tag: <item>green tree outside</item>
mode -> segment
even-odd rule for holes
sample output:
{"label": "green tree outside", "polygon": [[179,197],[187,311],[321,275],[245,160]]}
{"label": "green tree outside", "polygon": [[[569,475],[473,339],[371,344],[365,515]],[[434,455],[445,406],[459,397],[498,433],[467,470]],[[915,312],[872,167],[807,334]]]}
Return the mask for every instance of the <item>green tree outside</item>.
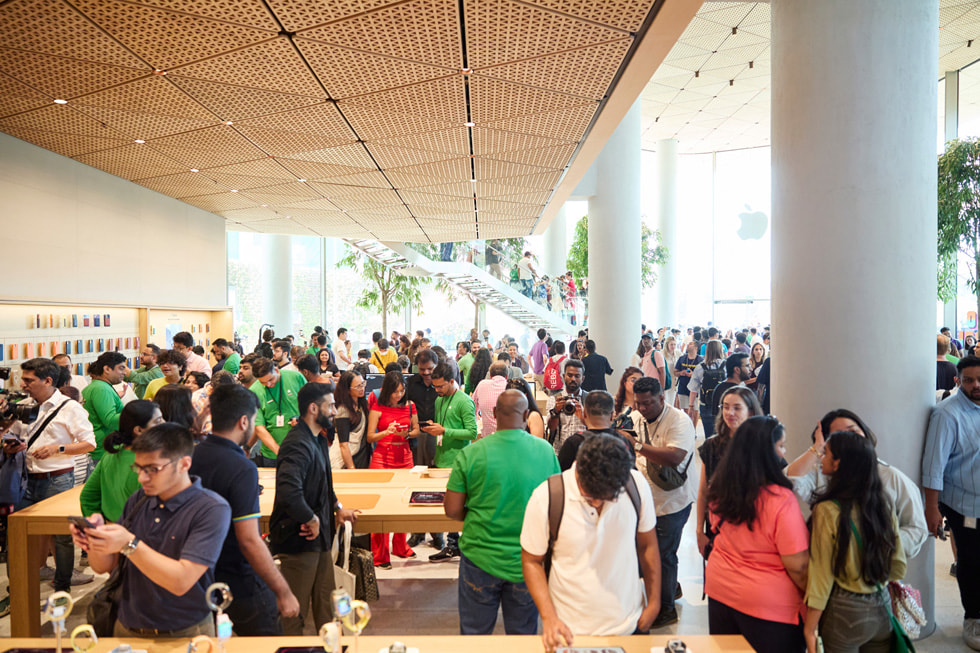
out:
{"label": "green tree outside", "polygon": [[[653,230],[641,223],[641,283],[644,288],[652,287],[656,282],[658,278],[656,267],[665,265],[669,259],[669,251],[662,243],[662,238],[659,230]],[[566,262],[567,270],[571,272],[577,285],[581,286],[582,279],[589,277],[588,215],[581,218],[576,224],[573,241],[568,253]]]}

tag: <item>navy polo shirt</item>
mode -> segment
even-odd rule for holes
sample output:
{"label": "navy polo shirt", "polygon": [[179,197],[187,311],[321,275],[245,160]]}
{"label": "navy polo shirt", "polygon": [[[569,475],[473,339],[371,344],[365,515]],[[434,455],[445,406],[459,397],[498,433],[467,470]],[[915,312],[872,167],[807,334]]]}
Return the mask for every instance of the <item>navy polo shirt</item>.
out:
{"label": "navy polo shirt", "polygon": [[218,494],[227,501],[231,508],[231,523],[215,568],[216,579],[229,584],[234,595],[237,587],[250,588],[256,575],[240,548],[233,524],[238,521],[260,518],[258,473],[256,465],[248,460],[243,449],[228,439],[212,434],[195,448],[190,473],[199,477],[202,486]]}
{"label": "navy polo shirt", "polygon": [[183,596],[177,596],[150,580],[132,563],[127,564],[124,576],[123,599],[119,607],[118,620],[127,628],[170,630],[182,629],[197,624],[210,614],[205,599],[206,588],[213,583],[213,570],[230,523],[230,509],[228,503],[216,493],[203,488],[199,478],[191,476],[192,485],[165,502],[151,496],[133,513],[134,506],[144,495],[142,488],[130,497],[123,510],[123,519],[131,519],[129,529],[145,545],[162,554],[177,560],[183,559],[205,565],[209,568]]}

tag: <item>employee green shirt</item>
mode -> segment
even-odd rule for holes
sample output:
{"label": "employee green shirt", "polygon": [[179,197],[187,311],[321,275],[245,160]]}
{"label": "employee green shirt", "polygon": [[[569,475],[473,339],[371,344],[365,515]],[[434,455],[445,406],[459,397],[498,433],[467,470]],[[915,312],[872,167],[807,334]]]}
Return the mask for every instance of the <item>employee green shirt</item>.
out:
{"label": "employee green shirt", "polygon": [[234,375],[237,375],[240,367],[241,357],[237,352],[233,352],[226,360],[221,370],[227,371]]}
{"label": "employee green shirt", "polygon": [[121,399],[112,386],[107,382],[101,379],[95,379],[82,390],[83,404],[89,415],[89,420],[92,424],[96,442],[96,448],[91,452],[91,456],[95,461],[99,461],[105,452],[103,448],[103,441],[108,434],[119,429],[119,419],[123,406]]}
{"label": "employee green shirt", "polygon": [[460,547],[465,556],[485,572],[510,582],[523,582],[520,539],[526,505],[534,489],[560,469],[553,447],[546,441],[521,430],[502,430],[487,436],[458,452],[447,485],[448,490],[466,494],[466,512]]}
{"label": "employee green shirt", "polygon": [[106,453],[85,483],[80,496],[80,502],[83,516],[89,516],[97,511],[109,521],[118,522],[122,514],[126,501],[140,486],[137,475],[129,468],[135,461],[135,454],[126,448],[112,454]]}
{"label": "employee green shirt", "polygon": [[[266,428],[279,445],[291,429],[290,420],[299,417],[298,402],[297,397],[299,389],[306,383],[305,378],[298,372],[290,370],[279,370],[280,377],[276,385],[271,388],[267,388],[257,381],[249,389],[258,396],[260,408],[256,417],[255,423]],[[267,458],[276,459],[276,454],[263,443],[260,450],[261,455]],[[277,418],[280,414],[283,418],[281,422],[282,426],[277,426]]]}
{"label": "employee green shirt", "polygon": [[470,369],[474,362],[475,358],[472,353],[468,352],[458,360],[457,364],[461,374],[463,384],[467,384]]}
{"label": "employee green shirt", "polygon": [[150,368],[143,366],[129,372],[125,377],[125,381],[133,383],[134,392],[138,398],[143,399],[148,384],[155,379],[160,378],[164,375],[157,364]]}
{"label": "employee green shirt", "polygon": [[473,400],[462,391],[458,390],[449,397],[437,397],[435,401],[434,421],[445,428],[445,432],[442,437],[442,443],[436,446],[435,455],[435,467],[452,468],[454,460],[459,451],[472,441],[476,439],[478,434],[475,416],[475,406]]}

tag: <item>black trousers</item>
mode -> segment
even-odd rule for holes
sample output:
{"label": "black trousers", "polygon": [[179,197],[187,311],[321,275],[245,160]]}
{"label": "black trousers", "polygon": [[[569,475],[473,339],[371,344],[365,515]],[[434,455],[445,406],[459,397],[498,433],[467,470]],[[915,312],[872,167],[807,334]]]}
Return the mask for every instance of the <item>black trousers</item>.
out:
{"label": "black trousers", "polygon": [[940,511],[945,517],[952,530],[957,549],[957,581],[966,619],[975,619],[980,618],[980,528],[965,528],[964,523],[964,516],[943,503],[939,503]]}
{"label": "black trousers", "polygon": [[741,634],[758,653],[800,653],[806,650],[802,624],[790,624],[766,620],[750,616],[714,599],[709,597],[709,631],[711,635],[726,635]]}

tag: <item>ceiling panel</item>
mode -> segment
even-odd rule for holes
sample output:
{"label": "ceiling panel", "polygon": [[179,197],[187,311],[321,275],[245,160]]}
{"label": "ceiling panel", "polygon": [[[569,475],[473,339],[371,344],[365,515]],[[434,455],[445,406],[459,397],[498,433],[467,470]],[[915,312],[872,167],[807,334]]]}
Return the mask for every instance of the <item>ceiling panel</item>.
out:
{"label": "ceiling panel", "polygon": [[183,172],[178,174],[159,176],[134,180],[135,183],[160,193],[176,197],[204,195],[228,191],[226,187],[221,186],[213,179],[201,173]]}
{"label": "ceiling panel", "polygon": [[187,171],[184,167],[172,159],[142,144],[130,144],[118,148],[77,156],[76,160],[118,176],[132,180]]}
{"label": "ceiling panel", "polygon": [[638,30],[646,17],[649,10],[648,3],[637,0],[609,0],[602,2],[596,2],[592,0],[526,0],[531,4],[554,11],[565,13],[582,19],[603,24],[623,30],[633,32]]}
{"label": "ceiling panel", "polygon": [[25,51],[8,48],[0,48],[0,70],[54,98],[69,99],[133,80],[152,73],[152,69],[146,66],[136,67],[125,67],[90,61],[65,58],[38,52]]}
{"label": "ceiling panel", "polygon": [[153,148],[185,164],[187,168],[196,168],[200,169],[223,166],[266,157],[266,153],[255,147],[232,127],[221,125],[214,127],[155,139],[149,142]]}
{"label": "ceiling panel", "polygon": [[116,148],[127,144],[131,142],[123,139],[98,138],[90,136],[34,130],[30,129],[2,128],[7,133],[20,139],[69,157],[102,150]]}
{"label": "ceiling panel", "polygon": [[51,105],[53,98],[10,76],[0,73],[0,116],[5,116]]}
{"label": "ceiling panel", "polygon": [[323,102],[324,98],[288,94],[247,87],[169,75],[167,79],[222,119],[234,121],[288,111]]}

